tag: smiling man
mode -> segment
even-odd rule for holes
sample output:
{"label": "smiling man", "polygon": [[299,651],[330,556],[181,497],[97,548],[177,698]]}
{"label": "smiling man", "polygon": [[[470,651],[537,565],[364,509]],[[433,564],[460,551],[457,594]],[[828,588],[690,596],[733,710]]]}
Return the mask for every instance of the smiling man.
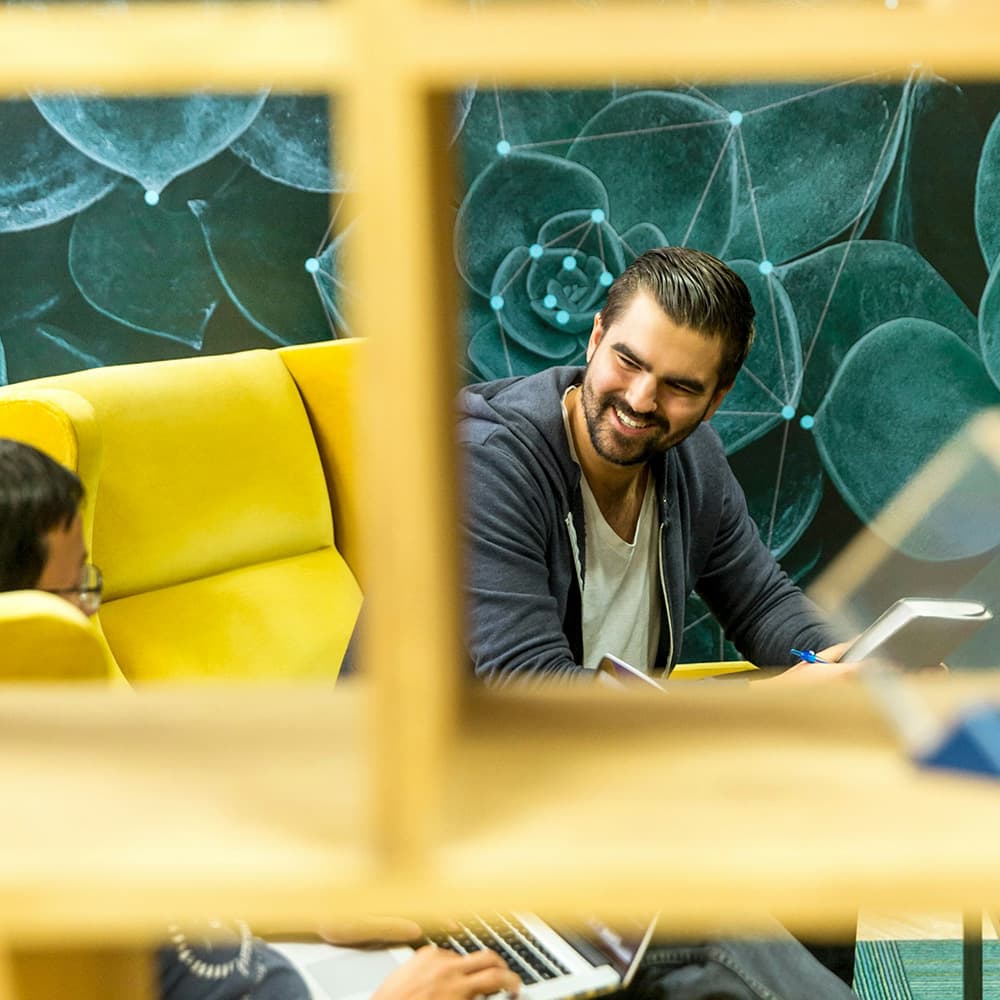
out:
{"label": "smiling man", "polygon": [[[715,431],[707,423],[728,393],[754,342],[754,310],[746,284],[728,267],[707,253],[685,248],[659,248],[639,256],[610,287],[604,309],[594,319],[585,368],[556,367],[534,375],[471,386],[463,392],[460,437],[465,454],[469,614],[468,645],[477,675],[492,681],[582,674],[611,652],[649,674],[668,674],[680,656],[686,597],[698,592],[744,657],[762,666],[792,666],[791,648],[820,650],[826,658],[837,659],[836,641],[813,604],[790,582],[761,540]],[[839,674],[841,667],[799,663],[790,673],[800,676]]]}

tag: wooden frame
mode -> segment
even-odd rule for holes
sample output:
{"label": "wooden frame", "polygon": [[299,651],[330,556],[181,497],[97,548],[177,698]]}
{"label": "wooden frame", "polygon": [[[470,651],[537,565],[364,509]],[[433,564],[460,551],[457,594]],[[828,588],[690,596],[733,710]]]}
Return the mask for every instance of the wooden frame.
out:
{"label": "wooden frame", "polygon": [[[351,327],[372,341],[363,415],[370,521],[364,562],[370,569],[367,665],[373,680],[366,710],[370,771],[348,751],[340,758],[348,783],[372,777],[371,823],[350,834],[375,852],[351,854],[361,873],[350,905],[411,903],[436,885],[440,902],[469,902],[457,883],[437,879],[446,858],[485,889],[525,890],[535,878],[536,902],[555,902],[559,884],[536,864],[517,880],[489,878],[484,866],[531,853],[532,836],[552,835],[559,825],[551,819],[531,830],[530,813],[515,815],[510,850],[497,845],[489,831],[463,835],[479,854],[445,838],[458,801],[498,820],[509,799],[498,808],[470,760],[488,768],[517,741],[535,739],[516,700],[492,707],[461,686],[454,457],[450,422],[455,334],[450,233],[445,231],[447,94],[475,77],[506,85],[585,85],[609,80],[652,81],[666,74],[740,80],[863,75],[877,70],[904,77],[916,61],[958,79],[993,76],[999,65],[1000,7],[992,0],[901,0],[894,11],[878,0],[846,0],[793,9],[766,0],[698,6],[634,2],[592,6],[568,2],[492,3],[471,9],[461,0],[342,0],[288,5],[138,3],[128,9],[73,4],[0,9],[0,93],[100,87],[108,93],[180,93],[194,88],[328,90],[342,100],[342,127],[337,137],[358,190],[352,214],[363,220],[348,264],[358,300]],[[682,896],[689,928],[707,923],[719,906],[757,892],[754,903],[785,905],[801,920],[843,914],[865,885],[864,870],[834,849],[826,872],[822,847],[836,847],[813,825],[818,842],[790,844],[797,885],[762,895],[768,856],[781,868],[781,854],[765,851],[713,868],[709,848],[694,850],[698,878]],[[930,843],[881,879],[872,874],[869,902],[977,904],[1000,893],[997,877],[974,879],[975,865],[993,850],[983,839],[999,818],[984,804],[977,846],[958,868],[953,851],[945,853],[954,878],[921,891],[916,864],[933,855]],[[213,892],[186,892],[144,868],[146,920],[129,910],[135,937],[154,933],[152,906],[173,900],[181,912],[212,903],[244,904],[250,916],[311,918],[343,876],[334,873],[285,902],[272,881],[268,907],[220,881]],[[646,900],[689,866],[665,863],[660,839],[674,832],[644,824],[636,857],[661,864],[654,874],[627,858],[595,873],[596,851],[570,853],[578,894],[613,883]],[[39,874],[23,891],[50,901],[50,916],[36,923],[10,890],[0,903],[6,939],[50,943],[56,934],[89,941],[86,910],[53,906],[62,890]],[[562,774],[565,802],[579,806],[604,765],[585,726],[568,723],[556,740],[559,753],[578,758]],[[84,743],[102,719],[128,717],[132,703],[93,705],[93,723],[74,721],[80,705],[70,697],[35,704],[26,717],[42,733],[54,727]],[[583,695],[541,698],[535,722],[553,726],[568,711],[591,723],[592,703]],[[869,715],[865,724],[885,776],[902,780],[912,807],[927,791],[890,767],[892,741]],[[667,750],[648,723],[640,728],[645,743],[613,757],[622,767],[659,767]],[[157,702],[164,717],[191,724],[210,748],[210,719],[192,724],[189,715],[205,696],[198,691],[179,707]],[[738,812],[713,812],[695,795],[692,817],[714,833],[705,843],[723,850],[716,823],[735,823]],[[665,726],[678,726],[688,694],[671,706],[643,707]],[[757,726],[795,720],[805,709],[779,700]],[[604,724],[624,737],[635,728],[635,713],[615,707]],[[778,771],[758,798],[760,821],[781,783],[803,775]],[[628,816],[679,821],[678,815],[633,802]],[[0,966],[0,996],[37,995],[22,987]],[[110,937],[127,937],[125,920],[92,923]],[[314,694],[302,691],[293,707],[307,718]],[[864,699],[858,692],[835,696],[855,712]],[[533,758],[526,741],[512,758],[529,769]],[[304,727],[317,741],[324,729],[315,718]],[[724,780],[725,766],[702,774],[702,780]],[[317,847],[315,875],[331,858]],[[640,785],[630,779],[621,794],[637,796]],[[806,907],[797,903],[810,888],[818,894]],[[504,794],[517,796],[517,784],[504,779]],[[277,754],[290,767],[307,758]],[[331,709],[331,724],[346,720],[340,709]],[[677,787],[680,796],[699,787],[690,782]],[[100,871],[86,884],[100,892]],[[238,709],[254,716],[252,697]],[[205,859],[215,859],[206,833]],[[526,785],[537,795],[539,775]],[[570,814],[586,825],[587,811]]]}

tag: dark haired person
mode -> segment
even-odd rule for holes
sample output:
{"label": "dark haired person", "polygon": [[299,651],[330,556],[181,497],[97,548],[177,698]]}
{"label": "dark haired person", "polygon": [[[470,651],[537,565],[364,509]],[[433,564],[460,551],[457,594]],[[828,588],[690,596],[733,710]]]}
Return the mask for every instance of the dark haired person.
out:
{"label": "dark haired person", "polygon": [[[88,615],[95,614],[100,603],[102,582],[99,571],[88,562],[80,515],[83,490],[79,477],[39,450],[20,442],[0,438],[0,591],[39,589],[60,595]],[[245,923],[229,927],[209,926],[207,935],[189,935],[179,928],[170,928],[171,945],[159,950],[157,957],[159,996],[164,1000],[308,1000],[311,994],[298,974],[279,953],[252,935]],[[426,946],[388,976],[371,1000],[467,1000],[501,991],[517,992],[520,982],[493,951],[462,956]],[[402,942],[420,935],[420,928],[410,921],[378,918],[362,919],[328,936],[346,946],[374,939]]]}
{"label": "dark haired person", "polygon": [[[729,392],[754,342],[754,308],[745,282],[723,262],[695,249],[664,247],[642,254],[611,284],[603,310],[595,316],[584,367],[555,367],[536,374],[470,386],[462,393],[459,435],[465,457],[468,627],[467,645],[476,674],[490,682],[579,676],[610,652],[645,672],[669,674],[681,654],[686,597],[698,592],[740,653],[757,665],[791,667],[777,679],[824,679],[853,670],[854,664],[794,664],[792,649],[817,650],[824,659],[836,661],[843,650],[816,607],[787,577],[762,541],[710,420]],[[849,984],[853,976],[854,946],[817,946],[814,951]]]}
{"label": "dark haired person", "polygon": [[86,613],[93,613],[89,598],[80,598],[80,586],[99,592],[98,580],[87,566],[79,509],[83,494],[82,486],[77,476],[42,452],[15,441],[0,439],[0,590],[39,589],[60,593]]}
{"label": "dark haired person", "polygon": [[[531,376],[474,385],[462,392],[459,433],[466,459],[467,489],[465,516],[469,554],[470,653],[477,675],[493,682],[580,674],[610,652],[648,673],[670,673],[681,652],[686,597],[696,590],[746,659],[763,666],[792,666],[791,648],[816,650],[831,661],[841,652],[817,608],[788,580],[762,541],[710,420],[731,388],[754,340],[754,309],[745,282],[721,261],[696,249],[654,249],[637,258],[610,287],[604,309],[594,317],[585,368],[556,367]],[[799,664],[790,673],[828,677],[851,669],[849,665]]]}

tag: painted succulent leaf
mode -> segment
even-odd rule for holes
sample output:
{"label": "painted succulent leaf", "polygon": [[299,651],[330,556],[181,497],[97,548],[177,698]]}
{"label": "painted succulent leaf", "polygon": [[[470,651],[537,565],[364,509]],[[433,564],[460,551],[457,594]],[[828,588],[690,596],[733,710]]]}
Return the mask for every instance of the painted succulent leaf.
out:
{"label": "painted succulent leaf", "polygon": [[211,198],[235,181],[243,172],[249,169],[243,161],[226,149],[202,165],[176,178],[162,193],[157,206],[165,210],[177,212],[189,212],[188,203],[192,200]]}
{"label": "painted succulent leaf", "polygon": [[495,312],[497,321],[502,324],[505,337],[522,347],[539,361],[549,359],[551,364],[579,348],[581,332],[570,325],[568,312],[565,323],[558,323],[556,314],[566,303],[561,297],[555,306],[546,307],[542,301],[547,293],[544,289],[533,298],[529,291],[528,274],[539,264],[548,273],[557,273],[561,268],[562,252],[545,251],[538,262],[531,258],[528,248],[522,246],[511,250],[496,272],[490,294],[491,304],[502,298],[502,305]]}
{"label": "painted succulent leaf", "polygon": [[119,176],[84,156],[56,134],[29,101],[2,100],[0,104],[0,133],[4,140],[4,150],[0,162],[0,232],[11,232],[46,226],[72,215],[106,194],[119,181]]}
{"label": "painted succulent leaf", "polygon": [[33,100],[40,113],[59,134],[92,160],[135,179],[147,190],[158,193],[175,177],[207,161],[227,147],[251,124],[266,99],[266,93],[245,96],[219,96],[200,94],[184,97],[106,99],[74,95],[61,97],[34,96]]}
{"label": "painted succulent leaf", "polygon": [[719,624],[699,595],[693,592],[688,595],[685,612],[685,622],[680,653],[678,662],[691,663],[734,661],[744,659],[732,643],[726,639]]}
{"label": "painted succulent leaf", "polygon": [[969,346],[978,349],[976,319],[948,284],[915,250],[897,243],[875,240],[847,242],[828,247],[776,270],[794,306],[805,360],[801,406],[808,413],[818,408],[850,348],[867,333],[883,323],[906,316],[933,321],[955,332]]}
{"label": "painted succulent leaf", "polygon": [[[80,354],[62,344],[43,335],[35,323],[17,325],[4,331],[2,335],[5,358],[5,379],[11,384],[38,377],[63,374],[95,366],[81,358]],[[99,363],[99,359],[91,357],[91,361]]]}
{"label": "painted succulent leaf", "polygon": [[[529,294],[533,286],[538,287],[541,298],[532,297],[532,307],[546,318],[551,317],[557,325],[561,325],[570,333],[585,337],[590,333],[595,315],[605,299],[605,289],[601,282],[601,277],[608,274],[602,261],[575,251],[570,254],[546,252],[540,259],[531,263],[528,273]],[[567,271],[565,265],[571,260],[575,262],[574,269]],[[555,317],[545,301],[554,302]]]}
{"label": "painted succulent leaf", "polygon": [[979,312],[979,324],[980,346],[985,368],[996,386],[1000,387],[1000,256],[994,263],[982,300]]}
{"label": "painted succulent leaf", "polygon": [[750,353],[732,388],[711,421],[721,437],[728,454],[732,454],[765,434],[782,420],[782,407],[797,405],[801,380],[802,358],[796,317],[788,296],[774,272],[766,276],[751,261],[731,261],[730,266],[747,283],[756,312],[756,338]]}
{"label": "painted succulent leaf", "polygon": [[232,143],[231,150],[270,180],[305,190],[319,192],[344,191],[350,187],[349,180],[336,164],[331,164],[330,139],[334,111],[327,96],[276,94],[272,93],[249,128]]}
{"label": "painted succulent leaf", "polygon": [[466,291],[462,300],[462,323],[467,335],[467,339],[471,340],[472,334],[482,326],[495,320],[495,310],[491,308],[487,300],[481,296]]}
{"label": "painted succulent leaf", "polygon": [[983,146],[978,168],[975,197],[975,217],[977,237],[987,267],[991,269],[1000,255],[1000,114],[998,114],[990,128]]}
{"label": "painted succulent leaf", "polygon": [[137,330],[166,337],[197,348],[202,345],[204,329],[223,292],[214,272],[198,224],[189,211],[174,212],[145,204],[137,185],[127,182],[76,217],[69,245],[69,266],[73,279],[85,299],[98,311]]}
{"label": "painted succulent leaf", "polygon": [[343,265],[343,249],[354,224],[353,221],[331,241],[318,257],[319,269],[314,276],[318,292],[327,311],[329,320],[338,332],[342,332],[344,336],[350,336],[350,330],[345,313],[350,310],[354,295],[345,277]]}
{"label": "painted succulent leaf", "polygon": [[489,296],[496,271],[512,248],[531,245],[545,221],[564,212],[583,209],[608,211],[607,192],[598,178],[580,165],[543,154],[516,153],[498,159],[474,180],[460,207],[456,223],[455,254],[459,272],[470,286],[482,295]]}
{"label": "painted succulent leaf", "polygon": [[282,344],[316,341],[330,336],[330,327],[311,274],[305,269],[305,262],[316,255],[325,239],[329,221],[329,199],[324,195],[305,192],[269,181],[251,171],[245,171],[238,180],[211,199],[192,201],[189,205],[200,225],[215,270],[225,290],[243,316],[274,340]]}
{"label": "painted succulent leaf", "polygon": [[473,335],[468,345],[468,356],[477,376],[485,380],[532,374],[554,364],[578,364],[584,361],[584,351],[577,344],[567,341],[570,348],[567,354],[560,358],[544,358],[520,345],[505,333],[503,325],[494,320],[478,328]]}
{"label": "painted succulent leaf", "polygon": [[477,93],[477,85],[470,85],[460,89],[454,100],[454,125],[451,139],[452,145],[456,142],[462,133],[471,111],[472,105]]}
{"label": "painted succulent leaf", "polygon": [[643,222],[631,227],[621,234],[619,238],[624,259],[628,264],[648,250],[668,245],[668,241],[662,231],[651,223]]}
{"label": "painted succulent leaf", "polygon": [[791,97],[787,86],[772,88],[773,100],[761,103],[761,87],[753,87],[755,107],[746,110],[733,143],[739,159],[739,195],[733,239],[726,249],[727,256],[784,261],[814,249],[868,217],[893,165],[904,124],[908,91],[891,84],[839,85],[800,89]]}
{"label": "painted succulent leaf", "polygon": [[223,296],[205,329],[204,340],[200,355],[218,355],[259,348],[274,348],[274,340],[249,321],[228,296]]}
{"label": "painted succulent leaf", "polygon": [[508,141],[515,152],[523,147],[557,156],[563,156],[584,123],[614,98],[607,89],[509,90],[489,86],[480,88],[475,94],[457,140],[462,164],[462,172],[469,185],[497,159],[497,142]]}
{"label": "painted succulent leaf", "polygon": [[913,87],[913,96],[906,108],[895,162],[873,207],[871,217],[865,231],[869,237],[916,246],[912,205],[909,184],[909,166],[913,155],[914,135],[914,119],[918,116],[925,84],[924,78],[918,78]]}
{"label": "painted succulent leaf", "polygon": [[812,435],[794,423],[783,421],[781,426],[731,457],[730,464],[745,493],[751,516],[759,528],[762,539],[777,559],[783,557],[800,538],[812,522],[823,496],[824,474]]}
{"label": "painted succulent leaf", "polygon": [[[968,304],[978,302],[987,272],[976,248],[974,198],[976,167],[983,142],[983,129],[963,89],[937,78],[921,79],[913,88],[909,120],[894,176],[898,181],[896,196],[883,210],[882,232],[905,232],[908,241]],[[897,223],[892,213],[903,215]]]}
{"label": "painted succulent leaf", "polygon": [[545,221],[538,233],[536,242],[546,249],[566,248],[581,252],[600,261],[604,269],[615,277],[625,268],[625,261],[621,240],[610,223],[604,220],[595,221],[591,211],[574,211],[560,214]]}
{"label": "painted succulent leaf", "polygon": [[3,277],[3,293],[0,297],[0,330],[37,319],[59,305],[74,290],[66,264],[68,243],[71,225],[69,219],[52,225],[26,231],[0,234],[0,273]]}
{"label": "painted succulent leaf", "polygon": [[63,322],[38,324],[36,328],[37,333],[80,359],[82,367],[123,364],[197,356],[200,352],[185,344],[142,332],[100,316],[94,316],[85,322],[70,327]]}
{"label": "painted succulent leaf", "polygon": [[[979,357],[952,332],[931,321],[906,318],[891,321],[873,330],[850,349],[816,415],[815,436],[824,467],[844,500],[862,521],[868,523],[972,416],[984,408],[1000,404],[1000,392],[987,375]],[[928,561],[970,557],[1000,542],[1000,522],[993,502],[986,525],[960,502],[929,514],[920,530],[908,537],[900,547],[905,554]]]}
{"label": "painted succulent leaf", "polygon": [[731,234],[737,179],[737,163],[729,122],[714,107],[695,97],[663,91],[645,91],[618,98],[588,121],[566,156],[590,169],[608,187],[612,217],[620,230],[644,222],[652,222],[676,245],[692,245],[720,254]]}

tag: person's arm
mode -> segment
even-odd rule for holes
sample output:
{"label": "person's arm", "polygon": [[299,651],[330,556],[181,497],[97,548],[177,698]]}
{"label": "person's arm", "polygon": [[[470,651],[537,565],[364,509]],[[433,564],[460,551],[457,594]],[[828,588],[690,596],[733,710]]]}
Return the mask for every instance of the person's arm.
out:
{"label": "person's arm", "polygon": [[793,648],[820,651],[834,644],[837,640],[819,609],[785,574],[761,539],[756,525],[749,514],[742,489],[724,460],[717,470],[716,486],[722,491],[722,510],[711,553],[696,588],[742,656],[760,666],[783,666],[795,663],[797,658],[789,651]]}
{"label": "person's arm", "polygon": [[840,658],[850,645],[850,640],[816,651],[817,662],[801,661],[775,677],[766,679],[761,683],[790,683],[803,684],[822,683],[856,673],[863,664],[858,661],[840,662]]}
{"label": "person's arm", "polygon": [[[540,470],[524,461],[503,443],[492,439],[481,443],[467,444],[464,450],[466,488],[463,515],[466,545],[467,647],[478,677],[497,684],[516,678],[546,679],[579,675],[584,671],[575,661],[563,624],[549,563],[553,532],[568,532],[554,508],[544,500],[546,487],[537,481]],[[562,575],[575,572],[571,564],[558,567]]]}
{"label": "person's arm", "polygon": [[484,950],[462,955],[432,946],[427,946],[419,950],[404,964],[390,974],[372,996],[372,1000],[469,1000],[503,991],[515,996],[519,993],[521,984],[519,979],[493,951]]}

